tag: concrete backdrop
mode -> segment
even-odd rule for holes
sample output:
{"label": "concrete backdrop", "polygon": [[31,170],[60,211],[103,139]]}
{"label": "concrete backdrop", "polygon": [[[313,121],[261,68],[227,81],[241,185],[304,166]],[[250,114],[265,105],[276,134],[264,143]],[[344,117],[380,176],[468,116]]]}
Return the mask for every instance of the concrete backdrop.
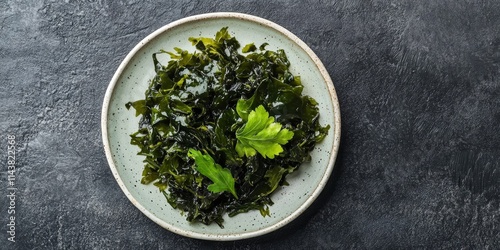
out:
{"label": "concrete backdrop", "polygon": [[[496,1],[259,1],[175,1],[167,3],[152,1],[118,1],[95,0],[77,1],[7,0],[0,2],[0,153],[2,161],[0,175],[0,248],[7,249],[339,249],[449,248],[499,249],[500,243],[500,2]],[[224,243],[195,240],[176,235],[156,225],[131,204],[119,188],[107,164],[101,142],[100,115],[105,89],[122,59],[143,38],[163,25],[186,16],[216,11],[234,11],[256,15],[278,23],[293,32],[311,47],[324,63],[335,84],[342,111],[342,141],[333,177],[317,202],[298,220],[278,232],[256,239]],[[7,161],[8,134],[16,136],[16,244],[7,240],[9,200]]]}

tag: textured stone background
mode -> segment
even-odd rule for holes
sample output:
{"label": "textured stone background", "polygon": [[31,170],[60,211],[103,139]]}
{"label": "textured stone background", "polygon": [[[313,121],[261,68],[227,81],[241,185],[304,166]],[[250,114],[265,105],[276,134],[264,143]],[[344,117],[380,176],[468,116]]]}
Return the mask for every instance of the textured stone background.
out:
{"label": "textured stone background", "polygon": [[[2,161],[0,173],[0,249],[197,249],[203,247],[217,249],[311,249],[456,248],[500,249],[500,1],[333,1],[176,1],[172,2],[84,0],[79,1],[3,0],[0,4],[0,153]],[[102,100],[109,81],[123,58],[143,37],[170,22],[190,15],[217,11],[234,11],[257,15],[282,25],[304,40],[320,57],[334,80],[342,110],[342,142],[333,179],[321,197],[306,214],[287,227],[269,236],[251,240],[225,243],[209,242],[181,237],[159,227],[139,212],[126,198],[111,175],[101,144],[100,115]],[[7,241],[7,183],[6,160],[7,134],[16,135],[17,145],[16,244]]]}

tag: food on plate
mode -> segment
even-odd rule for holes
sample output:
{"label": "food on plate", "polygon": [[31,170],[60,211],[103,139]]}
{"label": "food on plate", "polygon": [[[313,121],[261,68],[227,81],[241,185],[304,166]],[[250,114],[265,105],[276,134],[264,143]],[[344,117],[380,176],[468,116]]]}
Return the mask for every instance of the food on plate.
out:
{"label": "food on plate", "polygon": [[[154,183],[164,195],[171,206],[182,211],[190,222],[200,222],[208,225],[214,222],[223,227],[223,216],[227,213],[230,217],[252,210],[259,210],[263,217],[271,214],[269,206],[274,205],[270,195],[281,186],[287,185],[286,176],[295,171],[304,163],[311,160],[310,151],[327,135],[330,125],[320,126],[318,104],[313,98],[302,94],[303,87],[299,76],[295,76],[289,71],[290,64],[284,50],[267,50],[268,43],[257,46],[251,43],[242,47],[236,38],[231,36],[225,26],[212,38],[204,37],[188,38],[195,48],[194,52],[178,48],[171,52],[162,50],[152,55],[156,74],[150,82],[143,99],[126,103],[127,108],[134,107],[136,116],[141,116],[138,131],[131,135],[131,144],[139,146],[139,154],[145,157],[141,183],[146,184]],[[171,59],[167,64],[159,63],[158,54],[168,54]]]}

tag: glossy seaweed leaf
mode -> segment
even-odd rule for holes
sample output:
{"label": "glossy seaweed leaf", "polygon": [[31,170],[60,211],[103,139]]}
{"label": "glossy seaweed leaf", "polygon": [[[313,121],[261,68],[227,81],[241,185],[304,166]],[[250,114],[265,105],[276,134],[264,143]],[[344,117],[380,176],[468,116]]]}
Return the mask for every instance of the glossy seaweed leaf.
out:
{"label": "glossy seaweed leaf", "polygon": [[[231,216],[253,210],[259,210],[264,217],[270,215],[273,202],[271,198],[274,191],[279,187],[286,184],[286,176],[297,169],[304,162],[311,160],[310,151],[328,134],[329,126],[322,127],[319,123],[319,111],[315,99],[302,94],[301,78],[289,72],[290,63],[284,50],[271,51],[266,49],[267,43],[259,46],[251,43],[240,49],[240,44],[230,33],[226,26],[212,37],[195,37],[189,38],[195,49],[191,51],[175,48],[171,51],[161,50],[151,56],[156,75],[150,81],[143,99],[126,103],[126,108],[135,108],[135,115],[140,117],[139,128],[131,137],[131,143],[139,148],[138,154],[145,157],[141,183],[155,185],[173,208],[183,211],[189,222],[216,223],[223,228],[223,214]],[[156,58],[160,54],[167,54],[172,59],[164,65]],[[209,164],[200,163],[200,156],[192,152],[199,152]]]}

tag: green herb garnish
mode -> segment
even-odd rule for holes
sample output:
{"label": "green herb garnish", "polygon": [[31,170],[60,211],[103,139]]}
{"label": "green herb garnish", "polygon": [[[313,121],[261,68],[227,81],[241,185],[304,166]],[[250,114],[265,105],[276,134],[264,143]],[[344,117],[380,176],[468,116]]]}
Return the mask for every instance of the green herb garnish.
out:
{"label": "green herb garnish", "polygon": [[213,158],[209,154],[203,155],[199,150],[189,149],[188,156],[194,159],[196,166],[196,170],[203,175],[209,178],[213,183],[207,187],[209,191],[216,193],[225,191],[229,191],[235,198],[239,198],[238,197],[235,190],[234,183],[234,179],[231,174],[230,170],[221,167],[219,164],[215,163]]}
{"label": "green herb garnish", "polygon": [[274,118],[269,116],[269,114],[261,104],[255,110],[250,112],[247,123],[236,131],[236,137],[237,139],[236,150],[241,158],[244,155],[248,157],[255,155],[257,150],[264,158],[273,159],[275,155],[277,155],[283,151],[282,145],[286,144],[293,136],[293,133],[287,129],[282,129],[282,125],[280,123],[274,122]]}
{"label": "green herb garnish", "polygon": [[[287,184],[285,179],[288,174],[298,169],[301,164],[311,160],[310,152],[327,134],[330,125],[324,127],[319,124],[319,112],[315,99],[301,94],[303,88],[300,78],[289,71],[290,64],[283,50],[266,50],[267,42],[257,47],[253,43],[246,45],[239,53],[240,45],[236,39],[230,36],[227,28],[223,28],[212,38],[202,37],[189,39],[196,48],[195,53],[175,47],[173,52],[161,51],[153,54],[153,63],[156,73],[145,93],[144,99],[127,103],[126,108],[134,107],[136,116],[141,116],[138,131],[131,135],[131,144],[139,146],[139,154],[145,157],[141,183],[146,184],[153,183],[164,195],[171,206],[184,212],[188,221],[209,224],[214,222],[223,227],[223,214],[232,216],[252,210],[259,210],[264,217],[270,215],[271,195],[278,187]],[[163,65],[156,57],[160,54],[167,54],[172,59]]]}

